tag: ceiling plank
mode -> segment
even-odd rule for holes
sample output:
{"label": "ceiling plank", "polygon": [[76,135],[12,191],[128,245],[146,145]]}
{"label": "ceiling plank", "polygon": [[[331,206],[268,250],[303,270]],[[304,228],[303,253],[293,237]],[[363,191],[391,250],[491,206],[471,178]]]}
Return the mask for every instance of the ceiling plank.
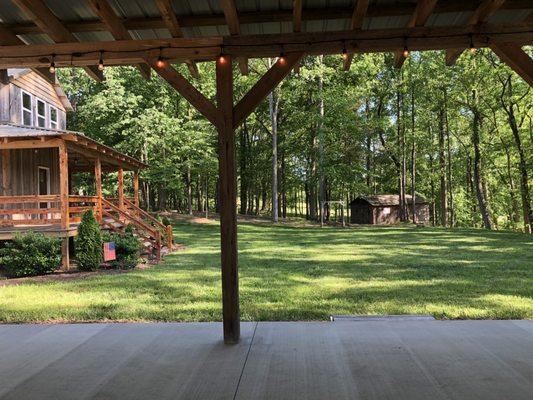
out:
{"label": "ceiling plank", "polygon": [[[45,33],[56,43],[73,42],[77,42],[78,41],[74,35],[70,32],[42,0],[11,0],[20,9]],[[88,66],[83,68],[89,76],[99,82],[103,81],[105,79],[102,72],[95,66]]]}
{"label": "ceiling plank", "polygon": [[[503,6],[506,0],[484,0],[474,11],[468,20],[468,25],[474,25],[487,22],[491,15]],[[456,49],[447,49],[445,56],[445,62],[448,67],[454,65],[457,60],[466,48],[458,48]]]}
{"label": "ceiling plank", "polygon": [[[369,0],[356,0],[356,4],[354,8],[353,13],[351,18],[350,27],[351,30],[361,30],[362,28],[364,19],[368,11],[369,5]],[[345,71],[349,71],[353,58],[353,54],[349,53],[343,63],[343,67]]]}
{"label": "ceiling plank", "polygon": [[238,127],[247,117],[267,96],[290,72],[303,55],[303,53],[292,53],[284,57],[285,62],[277,61],[242,98],[236,105],[234,108],[234,128]]}
{"label": "ceiling plank", "polygon": [[533,60],[520,46],[512,44],[494,44],[490,46],[492,50],[500,59],[502,61],[512,69],[519,75],[531,86],[533,86]]}
{"label": "ceiling plank", "polygon": [[[223,11],[230,35],[235,36],[240,35],[240,27],[238,15],[234,0],[219,0],[221,7]],[[248,75],[248,60],[242,57],[238,57],[237,60],[241,74],[244,75]]]}
{"label": "ceiling plank", "polygon": [[318,33],[289,33],[257,36],[251,35],[199,38],[186,38],[89,42],[54,44],[37,44],[14,46],[0,46],[0,68],[48,66],[48,59],[41,54],[54,54],[57,67],[93,65],[97,62],[100,49],[106,53],[106,65],[131,65],[141,62],[146,58],[157,59],[161,47],[163,57],[172,62],[182,62],[186,59],[201,61],[215,60],[219,56],[222,45],[225,53],[234,57],[261,58],[279,56],[279,49],[282,44],[287,54],[301,52],[308,54],[339,54],[339,42],[345,42],[348,52],[363,53],[392,52],[404,45],[404,38],[408,39],[410,49],[414,51],[437,50],[462,47],[468,47],[471,37],[476,47],[488,47],[495,43],[514,43],[518,45],[526,45],[533,42],[533,23],[517,23],[513,24],[483,24],[474,26],[423,27],[352,31],[330,31]]}
{"label": "ceiling plank", "polygon": [[[434,10],[438,0],[419,0],[413,13],[407,25],[408,28],[424,26],[427,20]],[[395,52],[394,64],[395,68],[401,68],[405,62],[406,58],[402,51]]]}
{"label": "ceiling plank", "polygon": [[[303,0],[293,0],[293,32],[301,32],[302,20],[302,8]],[[300,67],[300,62],[297,62],[293,70],[297,73],[299,73]]]}
{"label": "ceiling plank", "polygon": [[[95,14],[104,22],[114,39],[119,40],[125,40],[132,39],[132,37],[127,29],[122,23],[122,21],[115,12],[107,0],[88,0],[88,2]],[[150,68],[145,64],[139,64],[135,65],[141,74],[146,79],[150,79]]]}
{"label": "ceiling plank", "polygon": [[221,118],[220,113],[214,104],[199,91],[182,75],[173,67],[168,62],[163,68],[155,66],[155,59],[149,62],[153,69],[175,89],[179,93],[187,100],[215,126],[219,126]]}

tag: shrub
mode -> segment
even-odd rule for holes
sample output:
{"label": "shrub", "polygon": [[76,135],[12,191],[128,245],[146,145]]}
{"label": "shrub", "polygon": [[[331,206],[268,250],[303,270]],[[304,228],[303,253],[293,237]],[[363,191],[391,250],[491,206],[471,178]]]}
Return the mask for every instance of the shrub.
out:
{"label": "shrub", "polygon": [[135,267],[139,261],[142,245],[139,239],[134,236],[132,226],[127,226],[124,234],[110,233],[104,233],[104,241],[109,242],[114,242],[115,244],[116,260],[109,261],[109,265],[113,268],[122,269],[131,269]]}
{"label": "shrub", "polygon": [[161,220],[162,224],[166,226],[167,226],[171,225],[171,221],[170,220],[167,216],[163,216]]}
{"label": "shrub", "polygon": [[92,210],[88,210],[83,215],[82,220],[78,228],[78,235],[75,240],[75,247],[76,257],[80,270],[89,271],[96,270],[101,264],[103,260],[103,245],[100,227],[93,214]]}
{"label": "shrub", "polygon": [[42,234],[30,232],[24,235],[17,235],[11,242],[7,242],[4,248],[0,249],[0,263],[3,265],[5,273],[8,277],[18,277],[40,275],[50,273],[57,269],[61,264],[61,240],[56,238],[47,237]]}

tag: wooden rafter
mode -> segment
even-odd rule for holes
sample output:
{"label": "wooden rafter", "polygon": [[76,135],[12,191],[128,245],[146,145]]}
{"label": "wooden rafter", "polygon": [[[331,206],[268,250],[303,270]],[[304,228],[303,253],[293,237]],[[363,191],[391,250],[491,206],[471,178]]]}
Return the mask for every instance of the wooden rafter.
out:
{"label": "wooden rafter", "polygon": [[239,102],[234,108],[234,116],[233,118],[234,128],[240,125],[246,118],[268,95],[290,72],[303,55],[303,53],[293,53],[281,59],[281,57],[259,80]]}
{"label": "wooden rafter", "polygon": [[[302,20],[302,8],[303,0],[293,0],[293,32],[301,32]],[[300,64],[299,62],[295,65],[294,69],[296,73],[299,73]]]}
{"label": "wooden rafter", "polygon": [[[122,23],[122,21],[115,12],[107,0],[87,0],[93,11],[104,23],[113,37],[117,40],[127,40],[132,38],[129,32]],[[150,67],[145,63],[135,65],[141,74],[146,79],[150,79]]]}
{"label": "wooden rafter", "polygon": [[155,59],[149,63],[159,75],[164,79],[214,125],[217,126],[220,124],[220,113],[210,100],[208,99],[199,91],[182,75],[168,63],[162,68],[155,65]]}
{"label": "wooden rafter", "polygon": [[[219,0],[223,11],[230,35],[235,36],[240,35],[240,27],[238,13],[235,5],[234,0]],[[237,60],[241,74],[246,75],[248,74],[248,60],[243,57],[238,57]]]}
{"label": "wooden rafter", "polygon": [[[362,28],[363,22],[368,10],[369,4],[369,0],[356,0],[356,2],[351,19],[350,26],[350,30],[361,30]],[[349,71],[353,58],[353,53],[348,53],[344,61],[343,66],[345,71]]]}
{"label": "wooden rafter", "polygon": [[[408,28],[424,26],[427,20],[432,13],[437,3],[437,0],[419,0],[413,13],[407,25]],[[395,53],[394,66],[397,68],[401,68],[406,58],[401,50],[396,52]]]}
{"label": "wooden rafter", "polygon": [[[183,33],[179,23],[176,15],[174,11],[170,0],[155,0],[155,3],[168,30],[173,38],[178,38],[183,37]],[[196,78],[199,78],[199,72],[197,66],[194,62],[190,60],[186,60],[187,66],[191,75]]]}
{"label": "wooden rafter", "polygon": [[[77,39],[63,24],[42,0],[12,0],[14,4],[18,6],[34,23],[56,43],[73,42],[77,42]],[[99,82],[104,80],[103,73],[95,66],[88,66],[84,68],[89,76]]]}
{"label": "wooden rafter", "polygon": [[[491,15],[503,6],[506,0],[484,0],[473,12],[468,21],[468,25],[474,25],[478,24],[485,23]],[[453,65],[463,52],[466,47],[459,48],[453,49],[448,49],[446,52],[445,59],[446,65],[450,66]]]}
{"label": "wooden rafter", "polygon": [[236,57],[258,58],[279,56],[280,45],[284,46],[286,54],[294,53],[317,54],[339,54],[343,42],[346,42],[347,51],[355,53],[372,52],[392,52],[402,47],[407,37],[410,50],[416,51],[435,50],[463,47],[468,48],[471,38],[477,48],[488,47],[495,43],[507,43],[512,42],[518,45],[525,45],[533,42],[533,23],[519,23],[510,25],[483,24],[474,26],[424,27],[353,31],[331,31],[316,33],[291,33],[257,36],[233,36],[219,37],[89,42],[54,44],[36,44],[20,46],[0,46],[0,68],[25,67],[46,67],[49,63],[44,55],[55,54],[56,66],[77,66],[96,65],[100,50],[105,52],[107,65],[130,65],[142,62],[147,58],[156,60],[162,47],[162,56],[172,62],[183,62],[187,59],[198,61],[215,60],[220,54],[221,46],[226,54]]}
{"label": "wooden rafter", "polygon": [[519,75],[531,86],[533,86],[533,60],[520,46],[508,43],[503,43],[501,44],[495,44],[491,46],[491,48],[501,60]]}

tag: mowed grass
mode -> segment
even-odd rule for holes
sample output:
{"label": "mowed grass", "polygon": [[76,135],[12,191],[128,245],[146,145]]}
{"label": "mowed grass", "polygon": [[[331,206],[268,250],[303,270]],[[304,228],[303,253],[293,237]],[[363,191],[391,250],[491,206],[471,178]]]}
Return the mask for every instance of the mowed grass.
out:
{"label": "mowed grass", "polygon": [[[474,230],[399,227],[381,228],[320,228],[241,223],[239,227],[241,319],[246,320],[326,320],[333,314],[431,314],[438,318],[484,318],[488,319],[533,318],[533,243],[530,236],[515,233]],[[97,276],[81,280],[0,287],[0,322],[82,321],[114,320],[122,321],[221,321],[221,292],[219,258],[219,232],[217,223],[191,223],[180,221],[175,226],[176,241],[187,245],[186,250],[170,255],[158,267],[121,274]]]}

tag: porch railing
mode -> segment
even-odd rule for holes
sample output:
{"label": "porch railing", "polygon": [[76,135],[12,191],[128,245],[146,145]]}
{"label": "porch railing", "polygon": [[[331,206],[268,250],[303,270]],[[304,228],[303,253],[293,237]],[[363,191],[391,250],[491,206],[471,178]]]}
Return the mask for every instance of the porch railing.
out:
{"label": "porch railing", "polygon": [[61,223],[61,218],[60,195],[23,195],[21,196],[0,196],[0,226],[33,225]]}

